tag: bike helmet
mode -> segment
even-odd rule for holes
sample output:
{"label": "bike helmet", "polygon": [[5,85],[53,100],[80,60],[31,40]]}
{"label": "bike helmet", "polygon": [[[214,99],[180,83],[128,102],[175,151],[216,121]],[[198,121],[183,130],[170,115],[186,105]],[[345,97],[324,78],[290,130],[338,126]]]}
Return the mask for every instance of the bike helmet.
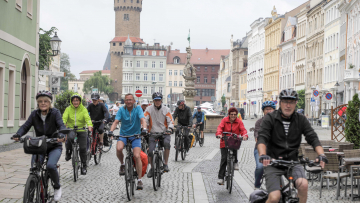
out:
{"label": "bike helmet", "polygon": [[76,94],[72,96],[71,97],[71,102],[72,102],[74,98],[78,98],[80,101],[81,103],[82,99],[81,96]]}
{"label": "bike helmet", "polygon": [[298,97],[298,93],[294,90],[290,89],[286,89],[281,91],[279,96],[280,100],[285,99],[293,100],[297,100],[299,99]]}
{"label": "bike helmet", "polygon": [[197,110],[201,110],[201,107],[199,106],[198,105]]}
{"label": "bike helmet", "polygon": [[185,104],[185,101],[183,100],[179,100],[177,103],[178,106]]}
{"label": "bike helmet", "polygon": [[265,108],[268,107],[273,107],[271,108],[276,109],[276,106],[274,102],[272,101],[265,101],[264,103],[263,101],[262,108],[263,112]]}
{"label": "bike helmet", "polygon": [[163,96],[162,93],[158,92],[154,92],[152,96],[152,98],[153,100],[158,99],[162,100]]}
{"label": "bike helmet", "polygon": [[36,101],[39,97],[43,96],[47,96],[46,97],[50,98],[51,102],[53,99],[52,93],[48,91],[42,90],[43,91],[39,91],[36,96]]}
{"label": "bike helmet", "polygon": [[91,95],[91,99],[94,100],[99,100],[100,96],[98,93],[92,93]]}

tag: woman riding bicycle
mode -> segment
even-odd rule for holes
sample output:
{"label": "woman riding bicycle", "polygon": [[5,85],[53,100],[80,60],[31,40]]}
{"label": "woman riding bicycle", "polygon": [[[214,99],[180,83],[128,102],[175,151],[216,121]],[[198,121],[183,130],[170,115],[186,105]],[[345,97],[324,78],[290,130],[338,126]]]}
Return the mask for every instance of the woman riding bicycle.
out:
{"label": "woman riding bicycle", "polygon": [[[228,110],[228,116],[222,119],[222,120],[217,129],[216,135],[218,138],[222,138],[223,134],[223,132],[230,132],[239,135],[243,136],[244,141],[248,139],[247,131],[244,126],[243,122],[238,118],[237,117],[238,112],[236,108],[233,107]],[[224,185],[224,177],[226,172],[227,158],[227,150],[229,150],[225,148],[225,143],[222,139],[220,142],[221,158],[220,167],[218,175],[218,182],[216,182],[220,185]],[[238,162],[237,157],[237,150],[234,150],[235,160],[234,166],[234,170],[239,170]]]}
{"label": "woman riding bicycle", "polygon": [[[19,141],[19,138],[24,135],[27,134],[31,127],[34,127],[36,137],[39,137],[45,135],[49,138],[58,130],[66,129],[61,116],[60,110],[53,108],[51,103],[53,98],[51,92],[47,91],[40,91],[36,96],[36,100],[38,105],[38,109],[33,111],[25,123],[24,123],[13,137],[15,141]],[[64,140],[64,135],[60,134],[61,139],[58,139],[58,143],[53,144],[47,143],[47,147],[48,161],[46,167],[50,174],[51,179],[54,184],[54,201],[59,201],[61,197],[61,190],[59,176],[57,169],[57,164],[61,155],[62,151],[62,143],[65,139]],[[32,166],[35,159],[35,155],[34,155],[31,162]],[[44,162],[44,158],[41,154],[41,162]]]}
{"label": "woman riding bicycle", "polygon": [[[70,128],[74,128],[74,126],[81,128],[88,126],[90,132],[93,126],[90,117],[86,108],[82,104],[82,99],[80,95],[74,92],[70,99],[70,106],[66,108],[66,109],[63,115],[63,121],[66,126]],[[84,130],[77,130],[77,135],[80,148],[80,158],[82,163],[81,174],[86,176],[87,168],[86,162],[87,158],[86,154],[87,150],[87,132]],[[75,136],[75,132],[71,131],[68,135],[66,145],[66,155],[65,160],[68,161],[71,159],[72,149],[72,144],[74,140]]]}

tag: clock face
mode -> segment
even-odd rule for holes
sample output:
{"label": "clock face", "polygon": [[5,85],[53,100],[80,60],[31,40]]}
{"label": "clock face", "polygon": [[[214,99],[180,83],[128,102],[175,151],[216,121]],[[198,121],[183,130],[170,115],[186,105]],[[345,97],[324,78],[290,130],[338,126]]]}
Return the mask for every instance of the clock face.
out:
{"label": "clock face", "polygon": [[52,84],[57,84],[59,80],[59,78],[57,77],[53,77],[52,80]]}

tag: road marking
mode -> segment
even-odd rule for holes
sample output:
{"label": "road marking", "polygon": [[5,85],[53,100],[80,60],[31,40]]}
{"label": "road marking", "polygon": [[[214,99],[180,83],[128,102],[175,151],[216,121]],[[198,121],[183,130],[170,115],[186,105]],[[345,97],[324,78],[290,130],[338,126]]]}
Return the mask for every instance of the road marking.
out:
{"label": "road marking", "polygon": [[215,149],[209,154],[208,155],[205,159],[206,160],[212,160],[213,158],[220,150],[218,147],[217,149]]}
{"label": "road marking", "polygon": [[206,190],[202,176],[202,173],[198,172],[193,172],[195,173],[192,173],[193,186],[194,194],[195,203],[209,203],[207,195]]}
{"label": "road marking", "polygon": [[201,159],[197,159],[196,161],[195,159],[195,163],[188,164],[185,168],[184,167],[182,172],[185,173],[191,173],[194,168],[203,160]]}

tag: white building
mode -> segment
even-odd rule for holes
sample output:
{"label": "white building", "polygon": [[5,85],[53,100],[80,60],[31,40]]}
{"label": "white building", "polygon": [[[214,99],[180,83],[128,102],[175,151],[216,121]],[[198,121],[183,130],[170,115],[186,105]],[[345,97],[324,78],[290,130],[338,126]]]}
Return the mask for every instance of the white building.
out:
{"label": "white building", "polygon": [[231,72],[229,56],[231,55],[226,55],[228,56],[222,56],[220,62],[220,67],[218,73],[218,78],[216,81],[216,101],[221,104],[222,102],[221,98],[223,97],[221,96],[225,96],[227,106],[230,107],[231,92]]}
{"label": "white building", "polygon": [[123,87],[122,96],[123,99],[127,93],[132,93],[134,94],[136,90],[140,90],[143,92],[143,96],[139,100],[146,99],[152,100],[152,92],[160,92],[164,95],[166,95],[166,70],[167,50],[164,46],[160,46],[157,42],[154,46],[140,45],[133,45],[132,41],[128,38],[125,43],[124,47],[125,51],[124,55],[122,55],[123,61],[123,80],[122,85]]}
{"label": "white building", "polygon": [[252,30],[247,34],[248,38],[248,63],[247,76],[248,74],[247,81],[247,92],[246,97],[250,102],[251,106],[250,111],[250,115],[255,115],[253,114],[261,115],[262,111],[261,106],[263,102],[263,92],[264,70],[264,65],[265,43],[265,31],[264,27],[266,26],[267,19],[259,18],[253,22],[250,26]]}

